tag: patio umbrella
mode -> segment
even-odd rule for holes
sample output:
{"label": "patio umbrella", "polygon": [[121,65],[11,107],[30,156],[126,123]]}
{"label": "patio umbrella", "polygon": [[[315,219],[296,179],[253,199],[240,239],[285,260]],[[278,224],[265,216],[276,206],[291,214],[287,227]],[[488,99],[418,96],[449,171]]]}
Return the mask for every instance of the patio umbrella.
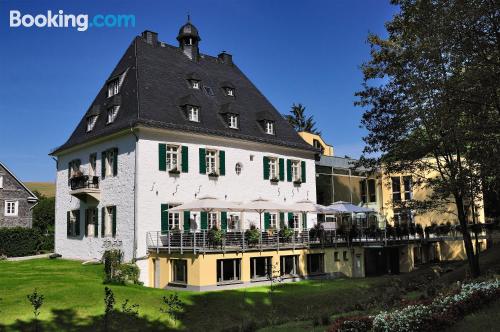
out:
{"label": "patio umbrella", "polygon": [[242,205],[238,203],[218,199],[212,196],[204,196],[192,201],[187,203],[182,204],[173,208],[169,209],[170,212],[187,211],[199,211],[203,212],[224,211],[242,211]]}
{"label": "patio umbrella", "polygon": [[294,209],[278,203],[277,203],[261,197],[253,200],[248,203],[244,204],[243,211],[250,211],[259,213],[260,231],[262,228],[262,213],[266,212],[270,212],[289,211]]}
{"label": "patio umbrella", "polygon": [[306,200],[300,200],[293,204],[293,209],[300,212],[305,213],[309,213],[307,212],[314,213],[322,213],[325,208],[325,206],[313,202],[309,200],[305,199]]}
{"label": "patio umbrella", "polygon": [[325,207],[323,211],[323,212],[332,213],[366,213],[375,212],[375,210],[368,208],[363,207],[347,202],[341,201],[337,201],[330,205]]}

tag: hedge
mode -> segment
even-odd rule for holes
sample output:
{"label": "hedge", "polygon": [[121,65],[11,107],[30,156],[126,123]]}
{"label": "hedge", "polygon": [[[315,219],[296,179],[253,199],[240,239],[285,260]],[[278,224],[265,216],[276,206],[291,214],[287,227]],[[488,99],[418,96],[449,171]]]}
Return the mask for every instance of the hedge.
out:
{"label": "hedge", "polygon": [[9,257],[17,257],[33,255],[37,254],[41,250],[49,250],[53,249],[53,235],[46,236],[41,234],[38,230],[28,228],[17,227],[13,228],[0,228],[0,255],[5,255]]}

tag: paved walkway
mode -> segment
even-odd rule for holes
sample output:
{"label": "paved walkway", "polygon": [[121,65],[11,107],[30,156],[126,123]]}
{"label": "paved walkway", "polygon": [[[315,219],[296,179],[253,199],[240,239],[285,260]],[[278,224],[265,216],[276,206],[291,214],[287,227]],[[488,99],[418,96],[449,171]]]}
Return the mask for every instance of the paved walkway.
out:
{"label": "paved walkway", "polygon": [[43,254],[30,256],[18,257],[13,257],[7,258],[7,261],[21,261],[33,259],[47,258],[53,253],[49,253],[47,254]]}

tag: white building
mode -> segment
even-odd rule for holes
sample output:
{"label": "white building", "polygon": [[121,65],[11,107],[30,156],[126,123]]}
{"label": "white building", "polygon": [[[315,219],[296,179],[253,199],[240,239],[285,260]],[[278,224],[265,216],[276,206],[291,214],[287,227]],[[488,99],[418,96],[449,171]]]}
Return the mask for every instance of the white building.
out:
{"label": "white building", "polygon": [[[246,230],[252,223],[259,228],[259,215],[255,213],[234,214],[169,213],[168,208],[208,195],[234,202],[243,202],[261,197],[288,205],[302,199],[316,200],[314,149],[305,143],[232,61],[231,55],[222,53],[216,58],[198,52],[198,30],[189,22],[178,31],[179,48],[158,41],[156,33],[148,31],[135,38],[67,142],[52,153],[57,159],[56,233],[55,250],[66,258],[100,259],[106,248],[122,248],[126,261],[135,260],[141,269],[143,282],[149,284],[147,260],[148,250],[146,240],[148,232],[173,229],[196,232],[216,226],[228,232]],[[268,215],[264,227],[278,229],[291,221],[285,221],[282,214]],[[315,216],[309,216],[305,222],[300,214],[288,225],[301,229],[313,226]]]}

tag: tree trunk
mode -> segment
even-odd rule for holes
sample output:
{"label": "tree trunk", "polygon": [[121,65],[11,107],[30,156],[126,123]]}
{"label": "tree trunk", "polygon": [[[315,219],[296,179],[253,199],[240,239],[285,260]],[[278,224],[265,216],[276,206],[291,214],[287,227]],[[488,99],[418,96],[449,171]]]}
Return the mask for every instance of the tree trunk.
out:
{"label": "tree trunk", "polygon": [[455,200],[457,207],[458,217],[461,228],[461,230],[463,237],[464,245],[471,275],[474,279],[480,275],[480,271],[478,257],[475,255],[471,237],[469,231],[467,227],[467,221],[465,211],[463,205],[463,198],[458,195],[455,195]]}

